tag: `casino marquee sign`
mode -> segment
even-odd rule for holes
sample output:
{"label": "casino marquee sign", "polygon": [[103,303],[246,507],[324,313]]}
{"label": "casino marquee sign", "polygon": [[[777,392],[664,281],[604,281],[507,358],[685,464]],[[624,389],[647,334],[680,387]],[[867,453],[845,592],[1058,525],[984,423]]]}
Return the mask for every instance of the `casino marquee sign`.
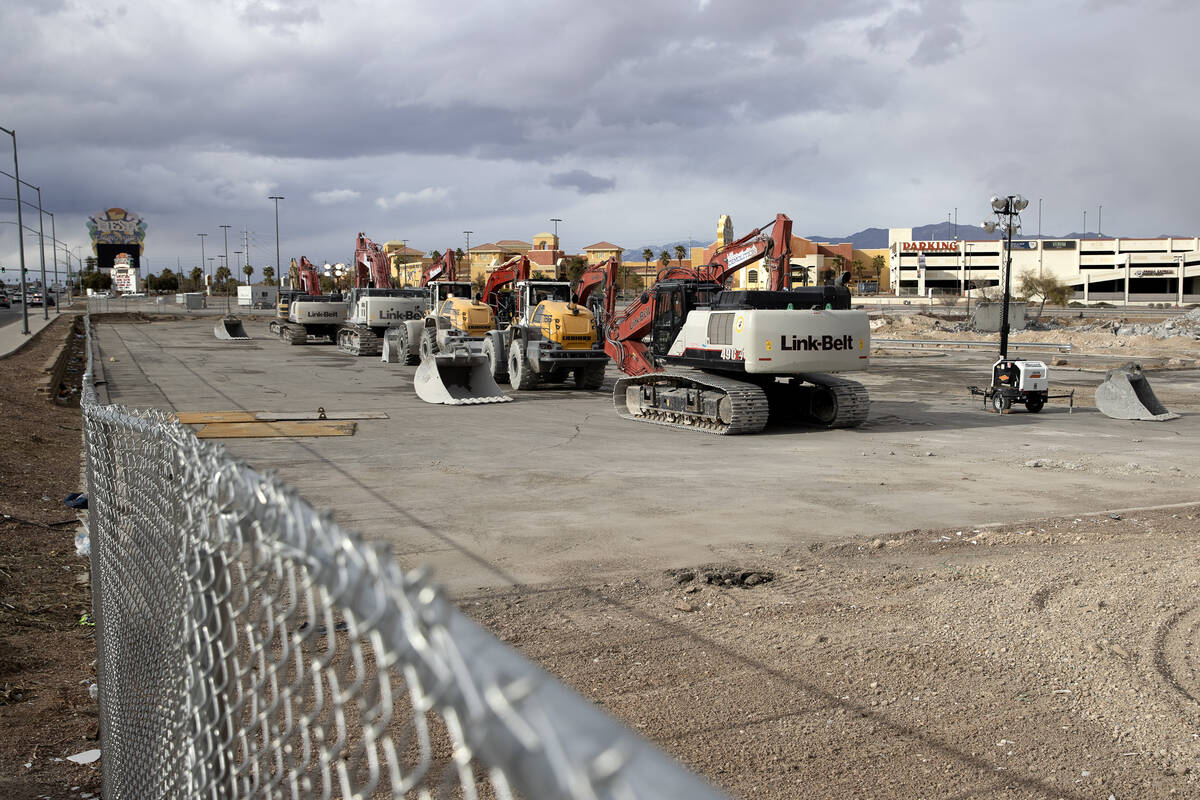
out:
{"label": "casino marquee sign", "polygon": [[136,247],[140,250],[145,238],[146,224],[138,215],[121,208],[111,208],[89,217],[88,226],[94,250],[98,250],[97,245],[119,245]]}

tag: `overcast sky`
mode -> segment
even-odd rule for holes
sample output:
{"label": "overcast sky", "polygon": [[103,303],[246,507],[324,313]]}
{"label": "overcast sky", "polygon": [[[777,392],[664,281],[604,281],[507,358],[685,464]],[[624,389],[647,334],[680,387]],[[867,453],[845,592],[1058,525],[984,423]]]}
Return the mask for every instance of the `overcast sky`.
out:
{"label": "overcast sky", "polygon": [[[1192,0],[1076,0],[1069,2],[942,0],[792,0],[410,2],[138,1],[33,0],[0,4],[0,126],[17,130],[22,178],[42,187],[44,205],[56,214],[58,238],[74,246],[87,244],[86,217],[115,205],[143,215],[150,270],[198,264],[202,231],[209,257],[223,251],[220,224],[232,225],[229,251],[241,250],[239,229],[248,228],[256,267],[275,262],[272,194],[279,194],[282,259],[349,260],[358,230],[379,242],[404,238],[425,251],[485,241],[532,238],[559,216],[562,244],[570,252],[604,239],[630,248],[682,238],[713,239],[718,214],[729,213],[739,234],[786,212],[799,234],[844,235],[869,226],[914,226],[942,220],[957,206],[960,223],[982,220],[990,194],[1020,192],[1033,200],[1024,229],[1036,234],[1038,197],[1044,198],[1043,231],[1059,234],[1095,226],[1103,204],[1103,233],[1133,236],[1200,233],[1196,210],[1200,92],[1195,82],[1200,6]],[[0,224],[0,262],[16,262],[16,225]],[[11,173],[7,137],[1,137],[0,168]],[[14,203],[2,201],[0,220],[15,220]]]}

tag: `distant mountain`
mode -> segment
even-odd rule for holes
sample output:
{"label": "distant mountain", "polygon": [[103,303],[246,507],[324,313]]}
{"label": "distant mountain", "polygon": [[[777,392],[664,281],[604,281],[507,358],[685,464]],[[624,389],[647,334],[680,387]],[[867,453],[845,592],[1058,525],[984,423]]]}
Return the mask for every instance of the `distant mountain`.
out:
{"label": "distant mountain", "polygon": [[623,259],[627,261],[640,261],[643,249],[649,248],[654,254],[656,260],[665,249],[674,261],[674,248],[678,245],[682,245],[685,249],[685,258],[690,258],[692,247],[708,247],[712,242],[704,242],[692,239],[672,241],[664,244],[650,245],[644,245],[634,248],[624,248]]}
{"label": "distant mountain", "polygon": [[834,237],[810,235],[803,237],[815,242],[826,243],[837,243],[852,242],[855,249],[875,249],[888,247],[888,229],[882,228],[867,228],[851,235],[842,237]]}

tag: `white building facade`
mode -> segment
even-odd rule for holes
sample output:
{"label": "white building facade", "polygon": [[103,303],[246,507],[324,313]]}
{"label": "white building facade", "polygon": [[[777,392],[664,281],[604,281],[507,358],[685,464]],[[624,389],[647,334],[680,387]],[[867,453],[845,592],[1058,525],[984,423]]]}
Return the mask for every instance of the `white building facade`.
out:
{"label": "white building facade", "polygon": [[[1014,240],[1012,244],[1012,288],[1016,289],[1021,275],[1029,271],[1039,275],[1050,274],[1075,289],[1075,299],[1082,302],[1163,303],[1182,305],[1200,302],[1200,237],[1170,238],[1126,239],[1122,238]],[[997,285],[1003,281],[1004,242],[999,240],[962,241],[958,240],[913,241],[911,228],[894,228],[889,231],[890,290],[894,294],[923,296],[953,295]]]}

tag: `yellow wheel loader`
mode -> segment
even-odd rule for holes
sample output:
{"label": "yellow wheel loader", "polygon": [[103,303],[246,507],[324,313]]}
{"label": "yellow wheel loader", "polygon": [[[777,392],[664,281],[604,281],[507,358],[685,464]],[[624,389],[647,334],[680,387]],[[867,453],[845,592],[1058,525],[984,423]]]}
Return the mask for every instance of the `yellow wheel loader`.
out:
{"label": "yellow wheel loader", "polygon": [[450,296],[424,319],[419,346],[420,364],[414,377],[414,387],[418,397],[428,403],[457,405],[506,402],[513,399],[502,393],[489,371],[483,349],[484,335],[494,328],[494,316],[490,306],[466,297]]}
{"label": "yellow wheel loader", "polygon": [[585,306],[572,301],[570,283],[557,281],[528,280],[516,282],[513,294],[516,303],[511,323],[503,329],[488,331],[483,347],[492,377],[499,381],[507,381],[513,389],[528,390],[543,384],[557,384],[572,380],[577,388],[593,390],[601,387],[608,359],[594,316]]}

